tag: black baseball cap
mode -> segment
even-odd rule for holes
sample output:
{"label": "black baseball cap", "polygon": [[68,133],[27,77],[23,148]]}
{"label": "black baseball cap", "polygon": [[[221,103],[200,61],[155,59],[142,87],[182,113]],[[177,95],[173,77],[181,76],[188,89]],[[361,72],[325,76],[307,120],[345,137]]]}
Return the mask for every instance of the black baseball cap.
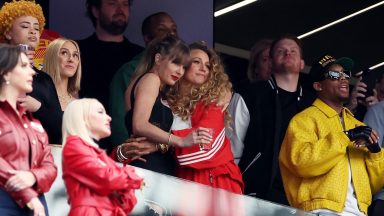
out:
{"label": "black baseball cap", "polygon": [[325,74],[328,70],[331,65],[336,64],[341,65],[345,71],[351,71],[354,65],[354,61],[350,58],[346,57],[342,57],[338,59],[335,58],[330,55],[323,55],[315,62],[313,64],[309,73],[311,78],[312,82],[317,82],[323,80]]}

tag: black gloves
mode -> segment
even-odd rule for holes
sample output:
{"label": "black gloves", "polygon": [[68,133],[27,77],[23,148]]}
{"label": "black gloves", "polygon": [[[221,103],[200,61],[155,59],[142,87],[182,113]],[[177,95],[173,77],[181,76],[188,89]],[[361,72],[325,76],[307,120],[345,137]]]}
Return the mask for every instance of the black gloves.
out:
{"label": "black gloves", "polygon": [[355,141],[359,139],[363,139],[365,140],[367,144],[366,146],[370,152],[375,153],[380,152],[381,150],[381,148],[379,144],[377,143],[370,143],[369,139],[372,131],[372,128],[368,126],[359,126],[357,127],[344,132],[345,133],[351,141]]}
{"label": "black gloves", "polygon": [[371,153],[377,153],[381,151],[381,148],[379,144],[378,143],[374,143],[372,144],[370,143],[366,146]]}
{"label": "black gloves", "polygon": [[368,126],[358,126],[358,127],[351,129],[347,131],[345,131],[345,133],[351,141],[355,141],[359,139],[363,139],[369,142],[370,135],[372,130],[372,128]]}

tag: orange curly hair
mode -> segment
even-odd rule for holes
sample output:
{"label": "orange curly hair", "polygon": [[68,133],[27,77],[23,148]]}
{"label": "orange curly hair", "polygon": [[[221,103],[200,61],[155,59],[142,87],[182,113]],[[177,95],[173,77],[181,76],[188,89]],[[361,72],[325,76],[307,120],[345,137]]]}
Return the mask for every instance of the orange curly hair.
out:
{"label": "orange curly hair", "polygon": [[40,33],[41,34],[44,28],[45,24],[45,19],[42,8],[39,4],[36,4],[34,0],[30,1],[26,0],[22,0],[18,1],[14,0],[12,2],[6,3],[4,5],[0,10],[0,42],[6,42],[5,34],[11,30],[14,20],[22,16],[30,16],[34,17],[38,20]]}

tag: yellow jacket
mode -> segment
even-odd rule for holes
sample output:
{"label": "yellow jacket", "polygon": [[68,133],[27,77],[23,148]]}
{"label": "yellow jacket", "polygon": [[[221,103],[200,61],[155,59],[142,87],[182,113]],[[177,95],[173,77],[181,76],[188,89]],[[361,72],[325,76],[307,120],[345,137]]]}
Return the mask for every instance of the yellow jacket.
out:
{"label": "yellow jacket", "polygon": [[348,160],[350,161],[353,183],[360,210],[367,215],[367,207],[370,206],[372,194],[380,190],[384,183],[384,151],[377,153],[371,153],[365,148],[356,149],[343,131],[354,128],[356,124],[363,125],[363,123],[354,118],[348,109],[344,108],[342,112],[345,124],[344,130],[337,112],[318,98],[312,106],[294,116],[289,125],[279,154],[281,172],[285,189],[290,205],[294,207],[309,211],[317,209],[329,209],[338,212],[343,210],[346,199],[348,184]]}

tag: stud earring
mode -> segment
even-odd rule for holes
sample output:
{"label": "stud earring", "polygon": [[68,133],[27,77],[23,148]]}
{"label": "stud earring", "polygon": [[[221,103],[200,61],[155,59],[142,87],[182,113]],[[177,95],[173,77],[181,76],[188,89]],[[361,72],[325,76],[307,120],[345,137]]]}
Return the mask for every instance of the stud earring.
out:
{"label": "stud earring", "polygon": [[7,79],[5,82],[6,85],[9,85],[10,83],[9,79],[8,81]]}
{"label": "stud earring", "polygon": [[322,91],[322,88],[319,88],[319,91]]}

